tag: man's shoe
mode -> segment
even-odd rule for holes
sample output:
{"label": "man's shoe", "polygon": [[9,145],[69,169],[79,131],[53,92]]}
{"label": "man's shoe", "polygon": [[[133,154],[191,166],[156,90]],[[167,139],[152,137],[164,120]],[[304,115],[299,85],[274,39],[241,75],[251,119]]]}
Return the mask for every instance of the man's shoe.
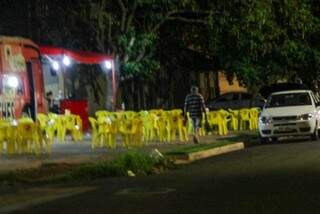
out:
{"label": "man's shoe", "polygon": [[199,140],[198,137],[194,136],[193,139],[193,143],[195,144],[199,144]]}

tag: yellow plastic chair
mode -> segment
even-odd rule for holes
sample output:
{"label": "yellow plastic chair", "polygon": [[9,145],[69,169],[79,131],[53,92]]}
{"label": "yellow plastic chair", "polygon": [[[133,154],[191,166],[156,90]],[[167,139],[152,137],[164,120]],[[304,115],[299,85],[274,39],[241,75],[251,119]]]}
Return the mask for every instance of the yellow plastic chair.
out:
{"label": "yellow plastic chair", "polygon": [[129,120],[134,118],[137,114],[137,112],[131,111],[125,111],[124,114],[126,119],[130,119]]}
{"label": "yellow plastic chair", "polygon": [[155,124],[154,115],[150,113],[147,111],[142,111],[140,112],[139,113],[140,117],[143,122],[143,129],[144,141],[147,142],[153,140],[154,140],[155,135],[154,122]]}
{"label": "yellow plastic chair", "polygon": [[250,114],[250,109],[242,109],[239,111],[240,123],[240,130],[253,130],[252,119],[251,121]]}
{"label": "yellow plastic chair", "polygon": [[143,122],[141,118],[138,117],[140,116],[135,116],[137,117],[133,118],[132,122],[131,139],[134,146],[139,147],[143,146]]}
{"label": "yellow plastic chair", "polygon": [[100,144],[100,146],[105,146],[111,148],[115,148],[116,146],[116,141],[117,127],[117,123],[115,119],[110,116],[106,116],[108,117],[101,117],[97,119],[98,127],[98,140]]}
{"label": "yellow plastic chair", "polygon": [[[49,117],[47,115],[40,113],[38,113],[37,116],[37,122],[41,132],[42,138],[48,143],[52,143],[54,136],[54,131],[52,131],[50,130],[49,123]],[[51,131],[51,133],[49,132]]]}
{"label": "yellow plastic chair", "polygon": [[4,153],[5,151],[5,147],[7,144],[7,131],[9,124],[7,121],[1,120],[0,121],[0,154]]}
{"label": "yellow plastic chair", "polygon": [[239,128],[239,110],[235,110],[229,109],[228,110],[230,114],[230,124],[231,128],[233,131],[237,131]]}
{"label": "yellow plastic chair", "polygon": [[193,128],[192,119],[190,117],[189,111],[187,114],[187,120],[186,124],[187,128],[186,126],[188,134],[193,134]]}
{"label": "yellow plastic chair", "polygon": [[45,137],[46,141],[50,144],[52,144],[56,135],[58,128],[58,115],[49,113],[47,117],[47,121],[45,129]]}
{"label": "yellow plastic chair", "polygon": [[71,114],[70,115],[66,115],[64,116],[66,124],[66,131],[67,133],[70,132],[73,140],[75,142],[82,140],[83,137],[82,132],[82,121],[80,117],[81,116]]}
{"label": "yellow plastic chair", "polygon": [[18,121],[14,119],[12,120],[7,120],[3,123],[1,123],[5,126],[6,138],[6,144],[5,142],[6,148],[6,153],[9,155],[15,154],[17,151],[17,135],[18,137],[17,129]]}
{"label": "yellow plastic chair", "polygon": [[93,149],[100,146],[98,131],[98,123],[96,119],[92,117],[90,117],[88,118],[91,128],[91,146]]}
{"label": "yellow plastic chair", "polygon": [[207,115],[208,122],[211,127],[217,127],[217,134],[221,135],[225,135],[226,134],[225,131],[224,125],[221,115],[218,111],[210,111]]}
{"label": "yellow plastic chair", "polygon": [[230,122],[231,118],[230,113],[227,111],[222,109],[217,112],[220,114],[221,123],[223,124],[223,134],[226,135],[227,135],[229,130],[228,129],[228,123]]}
{"label": "yellow plastic chair", "polygon": [[159,141],[162,142],[166,142],[170,141],[170,132],[171,128],[167,123],[167,117],[166,113],[162,111],[163,112],[158,113],[157,117],[157,126],[159,137]]}
{"label": "yellow plastic chair", "polygon": [[65,142],[65,138],[67,133],[67,116],[65,115],[60,115],[56,118],[55,119],[54,123],[56,128],[56,132],[57,138],[59,143],[63,143]]}
{"label": "yellow plastic chair", "polygon": [[17,149],[19,153],[33,153],[38,154],[40,153],[42,148],[41,141],[41,135],[39,126],[36,123],[35,124],[31,118],[23,118],[18,121],[17,129],[17,138],[16,136],[17,142]]}
{"label": "yellow plastic chair", "polygon": [[96,119],[97,118],[106,117],[110,115],[111,113],[111,112],[103,110],[102,110],[95,112]]}
{"label": "yellow plastic chair", "polygon": [[132,125],[132,120],[128,120],[124,118],[122,118],[120,123],[119,130],[120,133],[122,138],[122,142],[124,147],[128,148],[132,145],[130,139],[131,141],[131,132],[133,124]]}
{"label": "yellow plastic chair", "polygon": [[250,111],[250,116],[252,127],[253,131],[254,130],[258,129],[258,124],[260,109],[258,108],[251,108]]}
{"label": "yellow plastic chair", "polygon": [[187,129],[184,125],[184,118],[182,115],[182,110],[178,109],[176,109],[169,112],[170,116],[170,120],[169,121],[171,129],[171,141],[176,140],[176,135],[178,134],[180,142],[181,141],[187,141],[188,139]]}

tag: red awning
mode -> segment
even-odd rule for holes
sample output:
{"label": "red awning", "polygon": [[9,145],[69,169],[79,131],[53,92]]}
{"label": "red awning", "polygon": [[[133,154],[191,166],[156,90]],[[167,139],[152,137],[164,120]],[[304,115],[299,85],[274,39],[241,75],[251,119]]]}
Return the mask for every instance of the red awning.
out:
{"label": "red awning", "polygon": [[101,54],[93,52],[87,51],[75,51],[67,49],[55,47],[47,46],[40,46],[40,51],[41,55],[58,56],[67,56],[76,61],[80,63],[89,64],[98,64],[103,62],[104,61],[109,60],[113,60],[112,56],[110,55]]}

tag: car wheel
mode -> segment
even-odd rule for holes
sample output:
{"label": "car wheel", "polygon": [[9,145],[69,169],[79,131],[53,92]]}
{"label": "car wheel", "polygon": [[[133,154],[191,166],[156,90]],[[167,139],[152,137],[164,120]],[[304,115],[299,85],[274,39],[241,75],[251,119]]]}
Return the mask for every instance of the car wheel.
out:
{"label": "car wheel", "polygon": [[272,137],[271,140],[272,143],[277,143],[278,142],[278,138],[276,137]]}
{"label": "car wheel", "polygon": [[319,138],[319,133],[317,127],[316,125],[316,127],[313,134],[311,136],[311,140],[314,141],[318,140]]}
{"label": "car wheel", "polygon": [[268,138],[264,137],[261,137],[260,135],[259,140],[261,144],[264,144],[268,143]]}

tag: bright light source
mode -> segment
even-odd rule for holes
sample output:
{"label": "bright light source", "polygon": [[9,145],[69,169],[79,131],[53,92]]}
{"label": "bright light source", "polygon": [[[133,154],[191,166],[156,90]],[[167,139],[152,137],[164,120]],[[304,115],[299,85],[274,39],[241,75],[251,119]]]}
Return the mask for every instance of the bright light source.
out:
{"label": "bright light source", "polygon": [[70,58],[68,56],[64,56],[63,59],[63,64],[67,66],[69,66],[71,63]]}
{"label": "bright light source", "polygon": [[14,126],[17,126],[18,124],[17,120],[14,119],[12,122],[13,127]]}
{"label": "bright light source", "polygon": [[17,77],[13,76],[9,76],[7,80],[9,82],[7,82],[9,87],[16,88],[19,86],[19,81]]}
{"label": "bright light source", "polygon": [[112,68],[112,64],[111,61],[106,60],[104,63],[104,64],[106,68],[107,69],[111,69]]}
{"label": "bright light source", "polygon": [[52,64],[53,69],[56,71],[58,71],[60,67],[59,63],[57,61],[53,61]]}

